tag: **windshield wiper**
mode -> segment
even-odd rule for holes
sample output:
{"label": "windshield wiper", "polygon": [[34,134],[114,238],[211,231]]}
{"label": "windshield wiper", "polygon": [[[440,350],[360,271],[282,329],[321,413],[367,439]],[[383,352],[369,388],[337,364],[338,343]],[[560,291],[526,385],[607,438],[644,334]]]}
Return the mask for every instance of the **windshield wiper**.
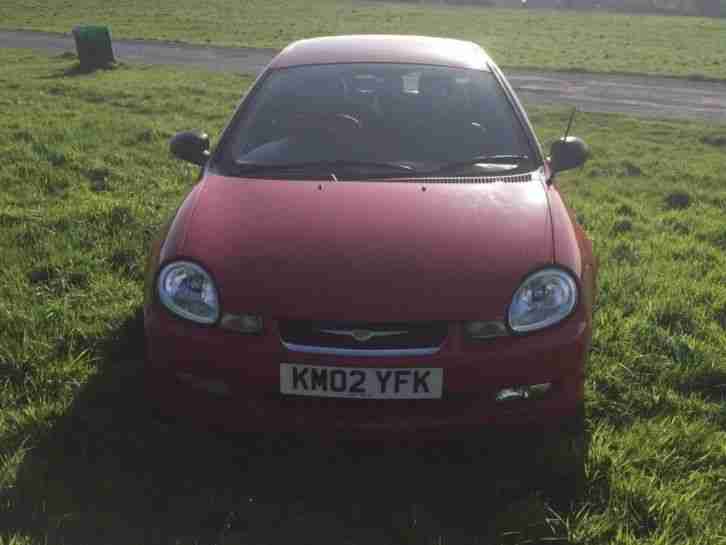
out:
{"label": "windshield wiper", "polygon": [[515,165],[517,166],[523,162],[529,161],[529,156],[525,155],[507,154],[501,154],[497,155],[483,155],[461,160],[453,161],[445,164],[433,170],[426,171],[426,174],[434,174],[469,166],[473,166],[477,164],[510,165]]}
{"label": "windshield wiper", "polygon": [[279,163],[264,163],[240,160],[234,162],[236,168],[239,173],[254,173],[281,170],[302,170],[310,168],[318,169],[321,168],[331,169],[351,167],[360,167],[364,168],[369,167],[381,169],[385,169],[409,173],[416,172],[415,168],[406,164],[394,162],[383,162],[356,160],[334,159],[336,160],[326,160],[303,162]]}

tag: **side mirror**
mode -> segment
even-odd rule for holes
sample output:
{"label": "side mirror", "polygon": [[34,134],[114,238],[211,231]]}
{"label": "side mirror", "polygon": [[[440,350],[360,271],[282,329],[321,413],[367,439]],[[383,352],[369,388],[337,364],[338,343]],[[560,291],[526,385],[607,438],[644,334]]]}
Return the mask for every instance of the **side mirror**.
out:
{"label": "side mirror", "polygon": [[170,152],[177,158],[202,166],[206,163],[210,155],[209,151],[210,145],[209,137],[206,133],[199,131],[188,131],[177,133],[170,141]]}
{"label": "side mirror", "polygon": [[571,136],[567,136],[556,141],[551,145],[550,152],[550,161],[552,170],[554,173],[579,167],[585,163],[589,156],[589,149],[585,142],[579,138]]}

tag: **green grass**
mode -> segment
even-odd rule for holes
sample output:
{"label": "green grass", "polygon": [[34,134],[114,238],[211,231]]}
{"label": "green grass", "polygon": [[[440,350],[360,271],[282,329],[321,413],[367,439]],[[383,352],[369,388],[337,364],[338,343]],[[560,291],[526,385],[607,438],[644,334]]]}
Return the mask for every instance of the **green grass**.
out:
{"label": "green grass", "polygon": [[[641,120],[612,115],[580,114],[573,131],[591,143],[593,158],[582,171],[562,177],[561,188],[594,241],[601,267],[594,340],[587,383],[587,425],[590,437],[584,502],[569,510],[549,511],[547,496],[521,480],[520,467],[495,458],[447,460],[430,451],[425,461],[397,449],[370,452],[357,461],[348,451],[221,436],[150,417],[141,399],[141,297],[144,256],[151,238],[193,183],[194,169],[169,159],[166,140],[177,130],[198,127],[217,134],[250,78],[158,68],[126,66],[89,75],[77,74],[72,56],[50,59],[23,51],[1,50],[0,86],[11,91],[0,95],[0,110],[6,113],[0,128],[0,399],[0,543],[174,543],[331,542],[416,544],[433,543],[478,543],[719,544],[726,540],[726,361],[726,226],[726,127]],[[554,139],[565,125],[567,111],[532,108],[532,119],[543,141]]]}
{"label": "green grass", "polygon": [[51,2],[36,0],[4,0],[0,5],[0,27],[68,32],[79,23],[109,24],[114,37],[160,39],[199,43],[280,48],[294,40],[312,36],[354,33],[412,33],[470,39],[484,46],[499,64],[509,67],[533,67],[558,70],[571,69],[604,72],[627,72],[726,79],[726,24],[723,19],[645,15],[630,15],[592,12],[502,9],[326,0],[305,1],[293,0],[211,0],[204,2],[189,0],[161,0],[153,3],[143,0],[80,0]]}

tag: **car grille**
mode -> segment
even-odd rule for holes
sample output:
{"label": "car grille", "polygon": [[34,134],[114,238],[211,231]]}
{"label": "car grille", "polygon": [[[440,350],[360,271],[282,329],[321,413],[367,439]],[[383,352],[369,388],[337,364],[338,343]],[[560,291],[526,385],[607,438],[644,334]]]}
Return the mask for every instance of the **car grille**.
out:
{"label": "car grille", "polygon": [[349,351],[356,352],[393,352],[426,351],[430,353],[436,352],[446,338],[448,328],[446,322],[392,322],[386,323],[364,322],[286,320],[279,323],[280,336],[284,344],[291,350],[312,351],[323,353],[332,353]]}

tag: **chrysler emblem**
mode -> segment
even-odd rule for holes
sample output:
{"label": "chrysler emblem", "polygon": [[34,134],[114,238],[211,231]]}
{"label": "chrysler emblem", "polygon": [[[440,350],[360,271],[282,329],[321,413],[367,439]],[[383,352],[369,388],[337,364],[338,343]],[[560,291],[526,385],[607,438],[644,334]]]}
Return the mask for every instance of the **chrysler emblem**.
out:
{"label": "chrysler emblem", "polygon": [[409,332],[404,330],[396,331],[375,331],[364,329],[341,330],[327,329],[321,329],[320,332],[334,335],[351,337],[358,342],[367,342],[376,337],[385,337],[399,335],[407,333]]}

